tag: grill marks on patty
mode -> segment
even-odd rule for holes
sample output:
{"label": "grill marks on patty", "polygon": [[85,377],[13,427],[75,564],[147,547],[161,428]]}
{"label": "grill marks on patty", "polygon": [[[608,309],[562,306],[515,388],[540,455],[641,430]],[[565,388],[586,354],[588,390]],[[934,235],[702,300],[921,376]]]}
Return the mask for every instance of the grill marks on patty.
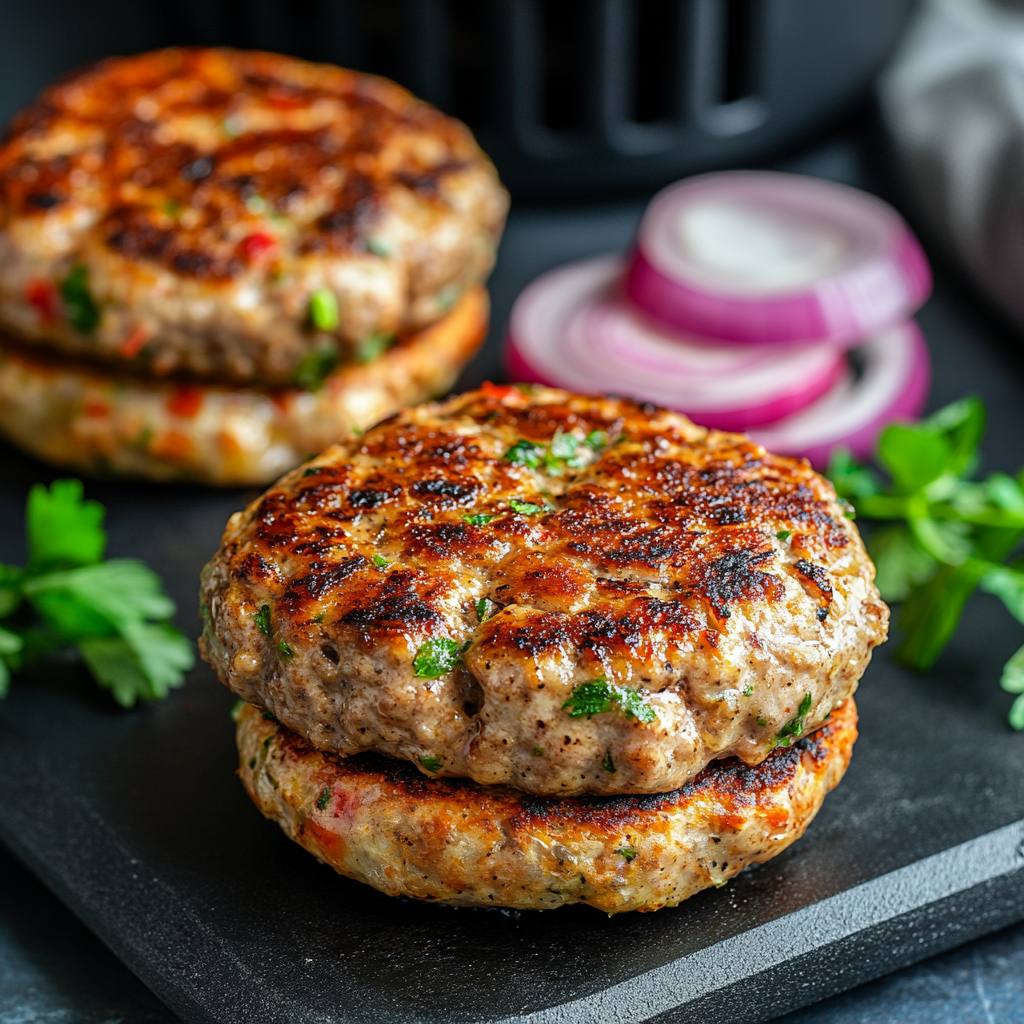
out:
{"label": "grill marks on patty", "polygon": [[[878,600],[864,548],[829,486],[802,461],[776,457],[741,436],[704,431],[677,415],[614,399],[584,398],[541,387],[528,392],[491,386],[445,402],[409,410],[289,475],[234,521],[206,575],[204,593],[229,619],[214,616],[204,642],[223,679],[245,699],[265,705],[319,746],[346,754],[369,748],[418,763],[427,758],[434,776],[461,775],[544,794],[656,792],[677,788],[715,757],[735,754],[754,764],[768,753],[809,695],[806,732],[820,725],[833,705],[851,694],[875,644],[884,640],[887,610]],[[577,687],[603,680],[612,688],[605,710],[572,716],[564,708]],[[440,675],[423,677],[413,664],[428,641],[445,653]],[[258,636],[246,618],[265,603],[274,610],[274,641]],[[623,686],[653,709],[645,722],[622,711]],[[261,650],[259,671],[231,670],[233,651]],[[296,655],[282,664],[271,645],[280,637]],[[340,657],[326,669],[316,653],[326,642]],[[252,574],[253,555],[275,571]],[[523,466],[521,441],[537,447]],[[467,705],[467,686],[480,691]]]}

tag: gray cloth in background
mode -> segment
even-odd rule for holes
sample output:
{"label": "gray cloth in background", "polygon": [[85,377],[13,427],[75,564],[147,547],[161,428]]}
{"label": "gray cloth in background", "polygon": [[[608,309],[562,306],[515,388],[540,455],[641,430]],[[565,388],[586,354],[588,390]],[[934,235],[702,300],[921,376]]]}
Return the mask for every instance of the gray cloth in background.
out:
{"label": "gray cloth in background", "polygon": [[924,0],[879,88],[883,116],[912,186],[912,197],[924,219],[953,252],[979,285],[1018,325],[1024,328],[1024,2],[981,0]]}

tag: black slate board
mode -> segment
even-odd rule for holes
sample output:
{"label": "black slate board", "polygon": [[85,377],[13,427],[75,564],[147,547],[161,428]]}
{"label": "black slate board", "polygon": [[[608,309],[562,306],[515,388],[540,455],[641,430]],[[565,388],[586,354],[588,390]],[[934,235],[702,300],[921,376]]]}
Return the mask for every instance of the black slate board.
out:
{"label": "black slate board", "polygon": [[[54,666],[18,684],[0,708],[0,837],[184,1020],[230,1022],[595,1022],[663,1020],[761,1021],[1024,917],[1024,740],[1004,726],[1009,697],[996,686],[1000,665],[1024,638],[992,598],[973,600],[957,639],[928,680],[909,676],[878,655],[858,693],[863,728],[850,771],[804,839],[779,859],[673,910],[608,919],[583,906],[540,915],[447,909],[393,900],[336,876],[297,848],[251,807],[235,776],[229,696],[202,666],[168,703],[123,713],[92,689],[77,666]],[[195,581],[228,516],[247,494],[94,483],[88,492],[108,505],[113,555],[142,555],[164,575],[182,610],[181,624],[194,631]],[[987,398],[992,424],[985,465],[1013,470],[1024,438],[1024,391],[1018,366],[982,319],[964,313],[954,288],[944,286],[920,317],[936,360],[933,406],[972,390]],[[625,244],[641,207],[630,205],[582,213],[540,211],[513,219],[493,288],[498,324],[516,291],[536,273],[565,259]],[[0,560],[20,560],[21,506],[30,483],[55,475],[35,462],[0,448],[5,473],[0,493]],[[492,346],[467,374],[466,384],[497,374]]]}

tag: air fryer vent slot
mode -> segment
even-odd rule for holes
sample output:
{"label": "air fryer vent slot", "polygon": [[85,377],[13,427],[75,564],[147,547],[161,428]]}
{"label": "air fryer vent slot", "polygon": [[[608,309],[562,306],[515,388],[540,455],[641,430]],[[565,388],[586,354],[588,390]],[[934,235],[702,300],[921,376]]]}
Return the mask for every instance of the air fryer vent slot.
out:
{"label": "air fryer vent slot", "polygon": [[631,56],[632,74],[631,121],[639,124],[677,121],[680,115],[679,84],[681,63],[682,3],[678,0],[632,0],[633,43]]}

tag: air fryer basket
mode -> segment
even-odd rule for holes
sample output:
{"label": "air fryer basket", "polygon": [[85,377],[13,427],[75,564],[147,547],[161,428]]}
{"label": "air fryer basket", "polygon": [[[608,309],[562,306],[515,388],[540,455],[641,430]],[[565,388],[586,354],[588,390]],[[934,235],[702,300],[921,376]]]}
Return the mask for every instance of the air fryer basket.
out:
{"label": "air fryer basket", "polygon": [[95,57],[174,43],[223,44],[271,49],[387,74],[471,125],[515,195],[559,198],[653,187],[688,173],[757,159],[833,117],[862,94],[898,38],[914,0],[147,0],[38,0],[32,5],[0,0],[0,101],[7,116],[53,76]]}

